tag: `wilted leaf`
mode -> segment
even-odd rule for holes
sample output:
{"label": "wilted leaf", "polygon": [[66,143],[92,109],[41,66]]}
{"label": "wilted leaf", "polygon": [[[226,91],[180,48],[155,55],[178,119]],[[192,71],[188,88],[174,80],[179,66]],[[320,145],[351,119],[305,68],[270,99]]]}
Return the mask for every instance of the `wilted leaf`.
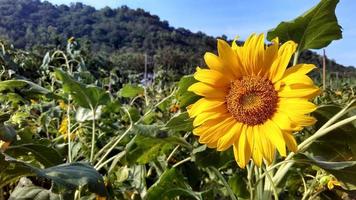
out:
{"label": "wilted leaf", "polygon": [[18,187],[12,192],[10,197],[9,200],[29,199],[34,200],[61,200],[60,195],[52,193],[52,192],[43,188],[36,186],[28,186],[26,187]]}

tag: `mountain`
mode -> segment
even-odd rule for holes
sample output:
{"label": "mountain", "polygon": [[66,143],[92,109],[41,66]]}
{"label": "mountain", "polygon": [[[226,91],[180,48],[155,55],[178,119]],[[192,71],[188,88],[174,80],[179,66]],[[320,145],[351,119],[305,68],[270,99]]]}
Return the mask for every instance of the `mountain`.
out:
{"label": "mountain", "polygon": [[[69,6],[65,5],[56,6],[46,1],[42,2],[39,0],[0,0],[0,38],[8,41],[18,48],[30,49],[35,47],[42,46],[63,47],[66,43],[67,38],[74,37],[79,39],[79,43],[85,48],[92,52],[100,52],[107,55],[114,61],[120,58],[131,59],[140,63],[144,62],[144,53],[152,58],[152,62],[156,65],[172,68],[184,73],[188,73],[198,65],[203,65],[202,56],[207,51],[214,51],[216,48],[216,38],[207,35],[201,32],[195,33],[183,28],[172,28],[167,21],[162,21],[158,16],[150,14],[142,9],[131,9],[125,6],[114,9],[108,7],[98,10],[93,7],[85,5],[81,3],[74,3]],[[329,69],[346,74],[350,72],[355,72],[355,68],[342,66],[331,60],[327,60]],[[320,56],[310,51],[302,53],[300,59],[321,66],[321,61]]]}

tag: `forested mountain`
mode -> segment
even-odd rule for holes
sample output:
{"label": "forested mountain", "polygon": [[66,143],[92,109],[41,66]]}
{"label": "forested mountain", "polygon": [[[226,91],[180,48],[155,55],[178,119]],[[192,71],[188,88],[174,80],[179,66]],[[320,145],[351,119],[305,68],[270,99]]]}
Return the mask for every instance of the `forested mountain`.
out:
{"label": "forested mountain", "polygon": [[[67,38],[73,37],[78,38],[79,43],[82,47],[90,52],[99,52],[106,55],[115,63],[119,64],[123,62],[130,65],[137,65],[142,66],[145,58],[144,54],[148,55],[154,65],[178,70],[181,72],[187,72],[192,69],[197,65],[201,65],[204,52],[216,50],[216,38],[212,37],[200,32],[195,33],[183,28],[174,28],[170,26],[167,21],[163,21],[157,16],[149,13],[141,9],[131,9],[126,6],[114,9],[107,7],[99,10],[81,3],[76,3],[69,6],[65,5],[56,6],[46,1],[42,2],[39,0],[0,0],[0,37],[4,40],[8,41],[18,48],[32,49],[38,46],[48,46],[60,48],[65,46]],[[321,67],[321,60],[319,56],[312,52],[308,51],[303,53],[300,59],[305,60],[310,63],[314,63]],[[347,68],[332,61],[328,60],[328,67],[333,71],[344,73],[355,71],[354,68]]]}

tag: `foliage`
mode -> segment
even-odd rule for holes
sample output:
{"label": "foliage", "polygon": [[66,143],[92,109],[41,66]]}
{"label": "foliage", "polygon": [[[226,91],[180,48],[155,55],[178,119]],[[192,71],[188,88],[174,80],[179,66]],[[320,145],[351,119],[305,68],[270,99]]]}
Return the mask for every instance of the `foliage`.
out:
{"label": "foliage", "polygon": [[[59,199],[205,199],[246,199],[254,197],[254,193],[261,190],[262,183],[268,182],[269,173],[240,169],[235,162],[232,149],[222,152],[218,152],[200,144],[192,133],[192,122],[185,108],[200,98],[186,89],[197,81],[190,75],[180,76],[191,71],[193,65],[199,64],[202,52],[211,51],[215,45],[214,38],[199,33],[195,34],[183,29],[175,29],[143,10],[132,10],[126,7],[115,9],[106,8],[97,10],[79,3],[68,6],[54,6],[47,2],[20,0],[0,0],[0,16],[7,15],[0,23],[5,23],[0,33],[5,33],[17,46],[30,45],[41,45],[50,39],[62,39],[72,35],[81,37],[79,44],[69,40],[66,47],[43,48],[49,52],[42,52],[34,49],[26,51],[1,43],[0,63],[3,67],[0,78],[0,198]],[[300,146],[300,153],[286,158],[277,157],[277,162],[286,161],[272,169],[280,199],[311,198],[316,196],[327,199],[346,197],[352,200],[355,187],[355,120],[355,86],[354,76],[339,76],[315,101],[320,107],[312,114],[318,119],[318,123],[295,134]],[[320,57],[309,51],[303,51],[300,58],[320,63]],[[342,184],[329,191],[325,180],[338,179]],[[92,54],[92,50],[105,52],[116,51],[104,57]],[[144,74],[145,54],[147,49],[148,59],[148,73]],[[84,45],[83,40],[92,40],[92,49]],[[26,25],[16,31],[8,31],[24,23],[27,18]],[[278,172],[286,166],[290,167],[283,173]],[[334,13],[332,5],[327,14]],[[31,26],[36,19],[42,22]],[[338,70],[340,66],[329,61]],[[300,41],[301,34],[295,40]],[[23,185],[24,180],[29,183]]]}

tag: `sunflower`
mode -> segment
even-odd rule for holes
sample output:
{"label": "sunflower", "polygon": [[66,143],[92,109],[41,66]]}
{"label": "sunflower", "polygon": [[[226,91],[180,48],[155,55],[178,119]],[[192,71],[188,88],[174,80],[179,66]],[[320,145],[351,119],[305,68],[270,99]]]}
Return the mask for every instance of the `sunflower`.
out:
{"label": "sunflower", "polygon": [[288,68],[289,61],[296,50],[297,44],[292,41],[287,42],[280,46],[278,38],[275,38],[269,46],[264,45],[265,38],[264,34],[252,34],[241,47],[234,41],[231,46],[222,40],[218,40],[218,56],[209,52],[205,54],[204,58],[209,69],[197,68],[194,77],[197,81],[187,89],[202,97],[197,102],[187,107],[190,118],[194,118],[193,123],[194,128],[193,133],[199,137],[199,142],[219,151],[223,151],[233,146],[234,157],[240,167],[244,168],[251,158],[260,167],[264,159],[269,165],[273,161],[276,148],[281,156],[286,156],[287,152],[286,147],[293,152],[297,152],[297,144],[292,132],[301,130],[305,126],[313,125],[317,120],[307,114],[315,110],[316,106],[308,100],[319,94],[319,89],[307,75],[316,66],[309,64],[298,64]]}

